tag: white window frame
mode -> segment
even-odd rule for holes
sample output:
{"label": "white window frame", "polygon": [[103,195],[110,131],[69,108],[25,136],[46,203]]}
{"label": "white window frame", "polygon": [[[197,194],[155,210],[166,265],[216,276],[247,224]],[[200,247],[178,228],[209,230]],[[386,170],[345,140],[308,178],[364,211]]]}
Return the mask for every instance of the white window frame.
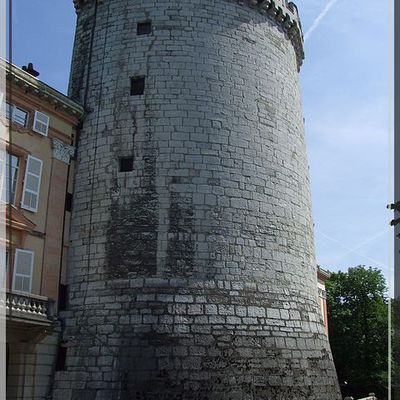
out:
{"label": "white window frame", "polygon": [[[21,126],[26,127],[27,127],[28,123],[29,113],[23,109],[17,106],[13,105],[12,106],[12,118],[11,116],[12,121],[16,123]],[[25,120],[24,124],[22,124],[17,120],[15,118],[15,110],[17,109],[21,111],[26,114],[25,119]]]}
{"label": "white window frame", "polygon": [[[40,187],[41,183],[41,179],[43,168],[43,161],[35,157],[29,155],[27,158],[26,163],[25,174],[24,178],[23,193],[21,203],[21,208],[28,210],[28,211],[37,212],[39,203]],[[37,192],[35,192],[31,190],[26,188],[26,184],[28,176],[28,174],[34,175],[35,176],[39,178],[38,188]],[[40,171],[40,175],[36,175],[29,172],[28,173],[29,159],[33,159],[41,163]],[[29,192],[37,195],[37,199],[36,208],[30,207],[31,206],[25,204],[25,192]]]}
{"label": "white window frame", "polygon": [[[13,105],[9,103],[6,101],[4,104],[4,116],[11,121],[12,119],[12,115]],[[7,107],[8,109],[8,114],[7,111]]]}
{"label": "white window frame", "polygon": [[[46,114],[42,112],[35,110],[34,117],[34,119],[32,129],[35,132],[43,136],[48,136],[48,132],[50,123],[50,117]],[[37,121],[42,124],[46,126],[46,131],[44,132],[41,131],[36,128],[36,123]],[[43,117],[47,118],[47,123],[42,122],[44,121],[38,120],[38,116],[45,116]]]}
{"label": "white window frame", "polygon": [[[13,275],[13,279],[12,290],[15,291],[25,293],[31,293],[32,291],[33,274],[34,256],[34,252],[30,250],[20,249],[17,248],[15,252],[14,262]],[[17,274],[17,265],[18,257],[20,253],[27,253],[31,255],[30,275],[21,274]],[[15,289],[15,279],[17,275],[19,276],[26,277],[24,278],[29,277],[30,281],[29,287],[29,291],[26,291]]]}
{"label": "white window frame", "polygon": [[[20,170],[21,170],[21,157],[9,152],[8,150],[0,150],[0,176],[1,174],[0,180],[1,186],[0,201],[4,203],[12,204],[16,204],[16,197],[18,186]],[[9,188],[9,182],[7,179],[7,174],[9,171],[9,165],[7,165],[10,159],[10,156],[18,159],[18,164],[16,170],[16,185],[14,193],[14,197],[11,202],[11,192],[9,192],[9,197],[8,202],[6,196],[4,199],[3,197],[7,192]],[[5,152],[5,160],[2,159],[3,151]],[[11,184],[14,180],[10,176]]]}
{"label": "white window frame", "polygon": [[[10,120],[10,121],[14,122],[19,125],[25,127],[27,127],[29,119],[29,112],[26,111],[22,108],[10,103],[6,102],[4,102],[4,110],[2,108],[2,112],[4,111],[4,116]],[[18,119],[17,121],[14,116],[16,108],[26,114],[25,120],[24,124],[21,124]],[[9,115],[7,115],[7,107],[9,107]]]}
{"label": "white window frame", "polygon": [[4,185],[7,185],[6,173],[7,163],[7,157],[9,153],[8,152],[5,148],[1,148],[0,151],[0,201],[3,202],[3,191],[5,190]]}

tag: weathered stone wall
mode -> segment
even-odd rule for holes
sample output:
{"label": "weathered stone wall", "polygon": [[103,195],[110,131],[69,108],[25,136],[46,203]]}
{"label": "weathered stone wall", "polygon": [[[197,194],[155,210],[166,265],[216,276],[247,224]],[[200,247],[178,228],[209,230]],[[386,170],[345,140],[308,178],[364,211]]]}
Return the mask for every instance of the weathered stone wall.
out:
{"label": "weathered stone wall", "polygon": [[[45,331],[40,332],[36,327],[31,328],[27,336],[26,326],[22,337],[20,329],[11,328],[7,335],[8,363],[6,359],[3,366],[6,366],[7,380],[7,385],[6,400],[48,400],[51,393],[52,383],[54,380],[54,372],[56,361],[59,338],[61,330],[59,323],[56,323]],[[36,328],[37,336],[33,335]]]}
{"label": "weathered stone wall", "polygon": [[[234,0],[107,0],[95,6],[90,1],[80,4],[70,92],[89,109],[79,138],[71,237],[70,272],[70,297],[65,336],[69,343],[66,372],[58,373],[54,399],[94,400],[111,399],[216,399],[338,400],[336,376],[318,305],[308,174],[295,46],[280,25],[247,3]],[[145,90],[142,96],[130,96],[131,76],[146,76]],[[152,34],[137,36],[135,25],[142,20],[152,20]],[[134,157],[134,171],[119,173],[119,157]]]}

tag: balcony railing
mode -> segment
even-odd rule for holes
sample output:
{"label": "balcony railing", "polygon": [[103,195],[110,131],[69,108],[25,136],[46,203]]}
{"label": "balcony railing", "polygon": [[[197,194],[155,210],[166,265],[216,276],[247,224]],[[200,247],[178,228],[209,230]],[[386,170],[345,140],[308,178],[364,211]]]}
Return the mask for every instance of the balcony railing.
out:
{"label": "balcony railing", "polygon": [[53,302],[46,297],[30,294],[7,291],[6,296],[6,312],[7,320],[12,320],[25,321],[30,323],[49,324],[51,323],[54,317],[54,311]]}

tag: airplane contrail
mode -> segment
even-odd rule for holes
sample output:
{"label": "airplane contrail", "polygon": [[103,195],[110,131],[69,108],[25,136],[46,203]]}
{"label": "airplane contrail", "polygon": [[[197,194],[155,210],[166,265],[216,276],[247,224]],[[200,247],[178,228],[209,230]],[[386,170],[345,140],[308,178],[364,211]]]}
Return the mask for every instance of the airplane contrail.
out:
{"label": "airplane contrail", "polygon": [[[341,242],[341,241],[327,235],[318,229],[314,230],[329,240],[335,242],[340,245],[343,249],[347,250],[347,251],[346,255],[351,253],[368,260],[373,263],[373,265],[381,267],[382,269],[388,267],[383,263],[370,257],[364,255],[350,248],[346,245]],[[355,247],[358,248],[359,246]]]}
{"label": "airplane contrail", "polygon": [[338,0],[330,0],[329,2],[324,8],[314,21],[313,23],[304,36],[304,40],[305,42],[319,25],[331,8]]}

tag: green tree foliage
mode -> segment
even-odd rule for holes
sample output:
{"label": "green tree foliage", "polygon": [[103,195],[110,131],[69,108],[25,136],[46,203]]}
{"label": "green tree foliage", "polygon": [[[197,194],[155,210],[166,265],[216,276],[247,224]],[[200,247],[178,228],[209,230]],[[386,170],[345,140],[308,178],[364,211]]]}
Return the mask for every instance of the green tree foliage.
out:
{"label": "green tree foliage", "polygon": [[386,293],[387,289],[384,277],[381,271],[375,268],[360,266],[353,268],[349,268],[348,272],[333,273],[330,279],[326,282],[330,342],[340,384],[346,382],[356,396],[363,395],[369,391],[373,391],[381,398],[385,397],[387,390],[388,314],[388,305],[386,299]]}

